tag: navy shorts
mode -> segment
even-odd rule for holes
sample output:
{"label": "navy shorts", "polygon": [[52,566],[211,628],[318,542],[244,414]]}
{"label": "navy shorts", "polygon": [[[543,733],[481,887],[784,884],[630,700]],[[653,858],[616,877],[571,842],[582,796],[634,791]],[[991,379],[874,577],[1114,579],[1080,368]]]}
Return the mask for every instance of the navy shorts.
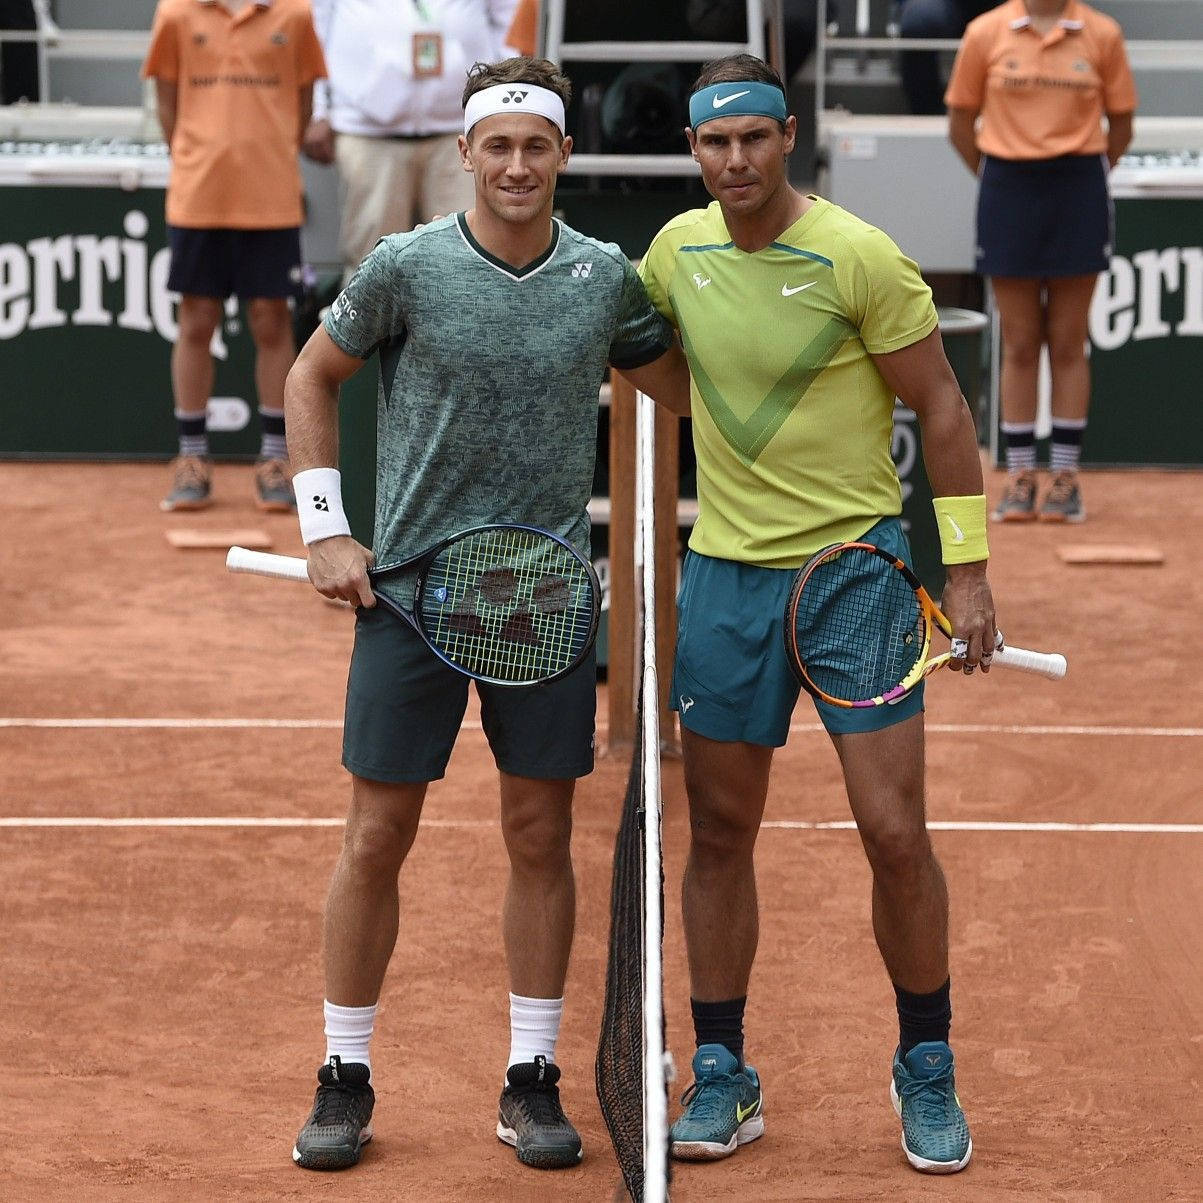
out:
{"label": "navy shorts", "polygon": [[[371,780],[394,783],[418,783],[442,779],[467,707],[469,679],[440,661],[408,623],[380,607],[358,610],[348,685],[344,726],[343,764],[352,774]],[[543,685],[517,688],[475,683],[481,703],[482,724],[498,768],[509,775],[547,780],[562,780],[589,775],[594,765],[594,730],[597,688],[594,652],[566,676]]]}
{"label": "navy shorts", "polygon": [[182,294],[223,299],[233,295],[243,299],[268,298],[279,299],[291,297],[298,291],[301,279],[300,227],[254,230],[224,229],[199,229],[167,226],[171,256],[168,288]]}
{"label": "navy shorts", "polygon": [[1092,275],[1109,269],[1113,240],[1113,211],[1107,184],[1106,159],[1101,154],[1028,161],[1013,161],[983,155],[980,172],[976,224],[976,272],[986,276],[1038,278]]}
{"label": "navy shorts", "polygon": [[[679,628],[673,682],[672,708],[679,711],[681,726],[713,740],[777,747],[784,745],[801,688],[785,654],[783,627],[785,608],[798,570],[763,567],[708,557],[691,551],[686,554],[678,600]],[[815,709],[826,730],[833,736],[881,730],[922,712],[924,691],[922,683],[893,705],[849,710],[814,698]],[[911,563],[909,546],[899,519],[891,517],[879,521],[862,538]]]}

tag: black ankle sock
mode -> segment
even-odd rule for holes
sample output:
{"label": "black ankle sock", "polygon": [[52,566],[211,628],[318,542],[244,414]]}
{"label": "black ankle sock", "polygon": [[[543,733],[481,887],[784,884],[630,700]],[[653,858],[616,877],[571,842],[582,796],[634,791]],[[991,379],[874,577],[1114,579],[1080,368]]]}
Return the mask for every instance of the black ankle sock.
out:
{"label": "black ankle sock", "polygon": [[948,1042],[951,1021],[950,980],[946,980],[942,987],[932,993],[922,994],[911,993],[895,985],[900,1037],[900,1051],[904,1055],[918,1044],[926,1042]]}
{"label": "black ankle sock", "polygon": [[734,999],[714,1002],[706,1002],[691,998],[691,1007],[697,1046],[705,1044],[720,1044],[727,1048],[743,1068],[744,1041],[743,1022],[747,996]]}

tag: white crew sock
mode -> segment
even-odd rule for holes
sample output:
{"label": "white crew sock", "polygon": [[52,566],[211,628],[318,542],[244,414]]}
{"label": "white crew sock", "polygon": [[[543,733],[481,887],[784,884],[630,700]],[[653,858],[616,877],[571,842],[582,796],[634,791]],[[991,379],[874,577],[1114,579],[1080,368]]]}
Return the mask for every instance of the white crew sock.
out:
{"label": "white crew sock", "polygon": [[326,1060],[335,1055],[344,1063],[360,1063],[370,1067],[370,1042],[372,1037],[377,1006],[357,1007],[345,1007],[332,1004],[328,1000],[323,1003],[326,1040]]}
{"label": "white crew sock", "polygon": [[510,993],[511,1043],[507,1066],[533,1062],[536,1056],[543,1055],[549,1063],[555,1063],[555,1048],[562,1016],[563,998],[543,999],[518,996]]}

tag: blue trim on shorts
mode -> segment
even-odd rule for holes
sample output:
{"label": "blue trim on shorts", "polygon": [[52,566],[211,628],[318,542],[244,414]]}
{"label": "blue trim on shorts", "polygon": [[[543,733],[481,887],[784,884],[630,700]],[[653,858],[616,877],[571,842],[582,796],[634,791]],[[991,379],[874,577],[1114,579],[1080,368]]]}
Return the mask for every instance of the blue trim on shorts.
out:
{"label": "blue trim on shorts", "polygon": [[[678,601],[678,641],[674,667],[671,705],[685,728],[710,739],[778,747],[785,745],[801,688],[785,656],[783,632],[784,611],[797,570],[764,567],[708,557],[689,550],[685,558]],[[854,710],[837,707],[813,698],[820,721],[832,736],[882,730],[924,711],[922,684],[894,705]],[[889,517],[875,524],[862,538],[911,562],[910,548],[898,517]]]}

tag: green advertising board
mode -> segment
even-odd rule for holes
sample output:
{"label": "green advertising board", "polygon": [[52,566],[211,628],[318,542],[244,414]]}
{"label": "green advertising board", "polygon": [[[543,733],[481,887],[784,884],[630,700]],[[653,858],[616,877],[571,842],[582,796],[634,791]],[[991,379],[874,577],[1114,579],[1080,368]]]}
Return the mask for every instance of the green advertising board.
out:
{"label": "green advertising board", "polygon": [[[164,457],[173,454],[176,443],[169,356],[176,333],[176,298],[166,289],[169,264],[161,188],[0,186],[0,456]],[[258,424],[254,417],[253,348],[245,320],[233,301],[213,341],[215,381],[208,422],[215,456],[254,455],[258,448]]]}

